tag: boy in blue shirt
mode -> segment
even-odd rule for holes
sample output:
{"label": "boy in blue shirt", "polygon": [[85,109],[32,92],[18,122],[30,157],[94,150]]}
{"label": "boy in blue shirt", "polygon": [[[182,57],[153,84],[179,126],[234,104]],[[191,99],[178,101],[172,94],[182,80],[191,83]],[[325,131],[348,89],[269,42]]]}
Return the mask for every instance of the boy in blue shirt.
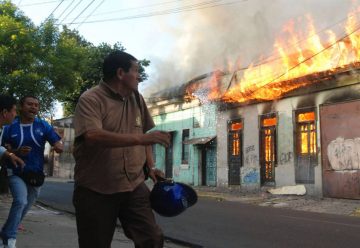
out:
{"label": "boy in blue shirt", "polygon": [[[19,158],[13,153],[9,152],[4,146],[0,146],[0,159],[2,160],[0,164],[0,194],[4,193],[8,193],[8,189],[7,170],[4,164],[5,160],[9,160],[14,166],[18,166],[22,167],[25,165],[23,160]],[[16,115],[16,99],[11,96],[7,95],[0,95],[0,126],[1,132],[4,125],[11,124],[14,119]],[[0,248],[1,246],[1,239],[0,241]]]}
{"label": "boy in blue shirt", "polygon": [[[5,125],[11,124],[14,119],[16,115],[16,102],[15,98],[12,97],[7,95],[0,95],[0,130]],[[7,159],[12,163],[14,167],[22,167],[25,165],[23,160],[18,157],[13,153],[9,152],[4,146],[0,146],[0,159],[6,158]]]}
{"label": "boy in blue shirt", "polygon": [[2,143],[10,146],[14,153],[24,160],[25,164],[23,168],[17,167],[7,164],[8,169],[9,183],[10,190],[13,197],[13,201],[8,218],[1,230],[1,237],[8,248],[15,248],[17,229],[19,224],[39,195],[40,186],[33,186],[27,183],[20,177],[22,173],[33,172],[42,175],[43,173],[45,143],[48,141],[53,147],[55,151],[59,153],[63,151],[63,146],[60,137],[46,121],[36,117],[39,111],[39,100],[33,96],[25,96],[20,101],[20,116],[16,118],[12,124],[4,128],[2,136]]}

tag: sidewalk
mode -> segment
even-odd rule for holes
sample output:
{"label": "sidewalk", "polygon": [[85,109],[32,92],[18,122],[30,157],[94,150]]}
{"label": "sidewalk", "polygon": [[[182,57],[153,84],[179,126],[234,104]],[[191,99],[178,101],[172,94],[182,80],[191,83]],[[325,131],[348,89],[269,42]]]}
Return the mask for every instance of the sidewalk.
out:
{"label": "sidewalk", "polygon": [[[211,198],[220,201],[233,201],[251,204],[265,207],[271,207],[288,208],[296,210],[316,212],[322,213],[337,214],[360,217],[360,200],[335,199],[331,198],[318,198],[306,196],[287,196],[271,195],[270,193],[262,192],[250,194],[251,193],[243,193],[236,190],[222,191],[218,189],[206,187],[194,187],[198,193],[199,198]],[[19,231],[17,239],[17,246],[21,248],[45,248],[49,247],[60,248],[74,248],[78,247],[75,220],[73,215],[55,210],[39,205],[34,205],[23,221],[25,231]],[[127,248],[134,247],[133,243],[127,239],[120,228],[117,229],[112,242],[112,247],[120,247]],[[0,195],[0,226],[5,222],[12,200],[10,195]],[[171,241],[166,240],[164,248],[183,248],[189,246],[177,244]]]}
{"label": "sidewalk", "polygon": [[266,207],[270,207],[285,208],[302,211],[316,212],[319,213],[336,214],[360,217],[360,200],[328,198],[323,198],[310,196],[306,195],[302,196],[292,195],[273,195],[267,192],[262,191],[257,193],[245,193],[238,190],[231,190],[203,187],[195,187],[199,197],[211,198],[220,201],[233,201],[251,204]]}
{"label": "sidewalk", "polygon": [[[22,223],[25,229],[25,230],[19,232],[17,238],[17,247],[22,248],[45,248],[49,247],[56,248],[74,248],[78,247],[77,240],[77,234],[75,220],[75,216],[43,207],[39,205],[34,205],[25,218]],[[127,239],[120,228],[118,228],[115,233],[111,247],[134,248],[133,242]],[[9,196],[0,195],[0,226],[4,223],[7,217],[9,209],[11,205],[12,198]],[[169,248],[181,248],[186,246],[177,245],[170,241],[166,241],[164,247]]]}
{"label": "sidewalk", "polygon": [[[199,198],[211,198],[220,201],[233,201],[257,205],[260,206],[269,207],[286,208],[295,210],[321,213],[336,214],[360,217],[360,200],[329,198],[323,198],[306,195],[302,196],[290,195],[273,195],[269,193],[264,189],[256,193],[244,192],[237,188],[222,188],[201,186],[192,187],[196,190]],[[68,179],[49,177],[46,181],[63,182],[68,182]],[[150,188],[152,188],[153,184],[150,180],[145,181]]]}
{"label": "sidewalk", "polygon": [[[211,198],[220,201],[233,201],[257,205],[267,207],[289,208],[295,210],[333,214],[337,214],[360,217],[360,200],[359,200],[328,198],[322,198],[306,195],[302,196],[286,195],[273,195],[269,193],[265,189],[257,193],[243,192],[237,188],[223,188],[199,186],[194,187],[200,199],[201,198]],[[49,177],[48,176],[47,181],[62,182],[67,182],[70,180],[68,179]],[[153,184],[150,180],[145,181],[150,188],[152,188]]]}

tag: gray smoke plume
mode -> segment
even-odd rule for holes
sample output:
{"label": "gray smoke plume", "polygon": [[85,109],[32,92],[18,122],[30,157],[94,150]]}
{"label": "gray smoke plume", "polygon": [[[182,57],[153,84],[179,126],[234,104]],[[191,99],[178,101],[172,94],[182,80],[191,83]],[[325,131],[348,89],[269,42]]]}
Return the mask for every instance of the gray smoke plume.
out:
{"label": "gray smoke plume", "polygon": [[335,33],[341,32],[348,13],[359,6],[359,0],[245,0],[225,0],[216,2],[218,6],[178,14],[178,24],[176,28],[168,27],[163,23],[164,32],[171,32],[176,42],[174,50],[168,53],[172,55],[167,58],[151,57],[152,70],[149,74],[149,80],[145,83],[142,91],[145,96],[176,85],[183,84],[195,77],[219,69],[229,68],[229,62],[238,68],[247,66],[252,63],[256,64],[259,60],[273,57],[275,39],[282,36],[284,32],[283,28],[285,23],[294,20],[296,32],[305,32],[307,26],[306,15],[312,16],[316,30],[334,29]]}

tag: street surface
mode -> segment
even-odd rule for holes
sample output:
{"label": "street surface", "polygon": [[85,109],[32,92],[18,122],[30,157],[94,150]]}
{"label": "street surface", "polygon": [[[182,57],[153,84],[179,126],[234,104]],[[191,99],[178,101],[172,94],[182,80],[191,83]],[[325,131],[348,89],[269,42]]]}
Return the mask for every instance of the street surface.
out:
{"label": "street surface", "polygon": [[[158,222],[164,231],[166,237],[192,244],[192,247],[227,248],[252,247],[256,248],[265,247],[269,248],[294,247],[319,248],[360,247],[360,218],[340,215],[314,213],[277,208],[263,207],[237,202],[221,201],[210,199],[200,198],[198,203],[177,217],[167,218],[157,216]],[[65,182],[46,182],[42,189],[40,201],[57,209],[73,212],[71,199],[73,183]]]}

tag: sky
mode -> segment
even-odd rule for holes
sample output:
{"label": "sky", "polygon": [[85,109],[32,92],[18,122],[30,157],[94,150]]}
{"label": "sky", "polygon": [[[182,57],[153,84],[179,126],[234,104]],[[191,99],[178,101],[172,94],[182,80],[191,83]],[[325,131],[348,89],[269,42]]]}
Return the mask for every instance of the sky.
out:
{"label": "sky", "polygon": [[337,34],[341,35],[344,22],[349,12],[360,7],[360,0],[131,0],[12,0],[35,24],[39,24],[52,14],[59,24],[65,24],[73,29],[77,29],[84,38],[96,45],[103,42],[111,44],[119,42],[125,47],[127,51],[139,59],[150,59],[151,65],[145,70],[149,75],[149,79],[141,84],[140,89],[144,95],[148,95],[159,90],[182,84],[198,76],[218,69],[240,67],[246,67],[263,59],[270,58],[273,53],[275,41],[279,39],[287,39],[285,24],[293,23],[294,30],[298,33],[306,32],[309,16],[313,21],[314,25],[319,32],[331,28]]}

